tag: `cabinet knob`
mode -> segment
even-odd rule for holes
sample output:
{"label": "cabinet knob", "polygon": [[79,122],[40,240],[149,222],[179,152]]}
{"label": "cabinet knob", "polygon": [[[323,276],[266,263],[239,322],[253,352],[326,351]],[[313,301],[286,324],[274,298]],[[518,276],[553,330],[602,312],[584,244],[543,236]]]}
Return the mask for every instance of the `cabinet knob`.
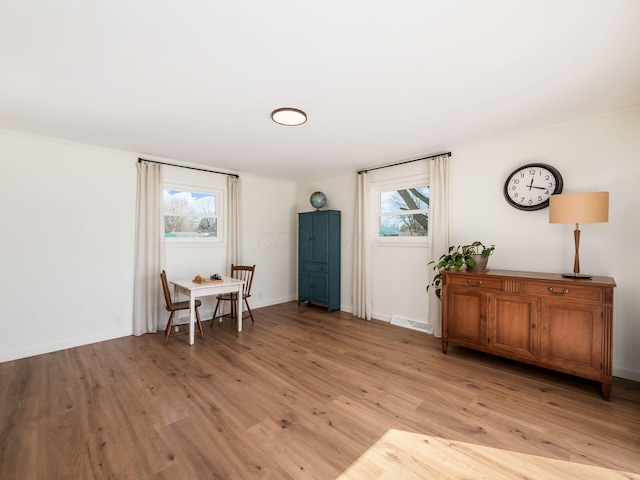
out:
{"label": "cabinet knob", "polygon": [[563,290],[561,291],[554,291],[553,287],[548,287],[548,291],[552,294],[557,295],[564,295],[568,293],[569,293],[569,290],[567,288],[563,288]]}
{"label": "cabinet knob", "polygon": [[536,328],[536,324],[532,324],[532,328],[535,329]]}

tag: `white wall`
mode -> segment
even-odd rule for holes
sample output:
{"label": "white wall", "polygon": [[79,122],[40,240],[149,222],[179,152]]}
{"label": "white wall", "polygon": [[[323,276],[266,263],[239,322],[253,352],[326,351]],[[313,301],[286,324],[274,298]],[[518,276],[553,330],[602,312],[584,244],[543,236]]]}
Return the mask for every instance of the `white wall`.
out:
{"label": "white wall", "polygon": [[[136,190],[136,155],[0,132],[0,216],[3,222],[0,253],[0,361],[28,356],[131,334],[132,284]],[[121,314],[121,324],[115,324],[115,314]]]}
{"label": "white wall", "polygon": [[[496,251],[490,260],[489,268],[562,273],[573,269],[573,225],[548,224],[548,209],[535,212],[523,212],[510,207],[504,199],[503,188],[507,175],[517,167],[528,162],[548,163],[558,168],[564,177],[564,193],[601,190],[610,192],[610,218],[607,224],[581,224],[582,234],[580,248],[581,270],[596,275],[614,277],[618,285],[614,293],[613,375],[640,381],[640,295],[637,274],[640,270],[640,257],[635,254],[637,240],[640,236],[639,212],[640,208],[640,107],[627,110],[477,144],[452,148],[451,167],[451,244],[464,244],[479,240],[486,244],[496,244]],[[424,289],[416,290],[409,299],[402,296],[403,291],[426,282],[426,252],[423,259],[417,252],[408,252],[406,257],[386,250],[378,259],[372,290],[376,299],[375,318],[388,319],[391,315],[409,311],[408,317],[419,316],[426,303]],[[329,200],[327,207],[342,210],[343,219],[342,268],[342,310],[351,311],[353,221],[355,190],[355,172],[338,176],[298,183],[298,211],[310,210],[309,195],[316,190],[325,191]],[[389,292],[401,293],[392,297],[385,294]]]}
{"label": "white wall", "polygon": [[282,181],[247,175],[242,175],[243,203],[243,213],[244,263],[256,265],[250,305],[254,308],[295,300],[297,289],[296,267],[297,263],[297,226],[295,202],[297,189],[294,182]]}
{"label": "white wall", "polygon": [[[128,335],[132,332],[133,273],[137,171],[137,154],[0,131],[0,216],[3,220],[0,255],[0,362]],[[243,183],[245,262],[256,263],[253,308],[295,299],[295,205],[296,183],[241,175]],[[167,271],[169,278],[189,277],[198,273],[223,272],[228,268],[225,248],[171,248],[167,249]],[[173,180],[223,186],[227,177],[167,166],[164,177]],[[205,312],[212,309],[212,302],[207,302]],[[121,322],[116,325],[115,314],[120,315]]]}

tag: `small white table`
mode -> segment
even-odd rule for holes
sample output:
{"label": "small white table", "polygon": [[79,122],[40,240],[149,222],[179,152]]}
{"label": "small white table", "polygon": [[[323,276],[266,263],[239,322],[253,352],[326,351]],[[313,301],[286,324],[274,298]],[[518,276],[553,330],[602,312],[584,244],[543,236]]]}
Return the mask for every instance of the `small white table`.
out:
{"label": "small white table", "polygon": [[223,282],[217,283],[209,283],[201,284],[195,282],[191,279],[171,281],[176,292],[183,293],[189,297],[190,306],[189,329],[189,341],[190,345],[194,345],[195,303],[196,298],[201,297],[236,292],[237,294],[237,331],[242,332],[242,296],[243,286],[245,282],[234,278],[221,276]]}

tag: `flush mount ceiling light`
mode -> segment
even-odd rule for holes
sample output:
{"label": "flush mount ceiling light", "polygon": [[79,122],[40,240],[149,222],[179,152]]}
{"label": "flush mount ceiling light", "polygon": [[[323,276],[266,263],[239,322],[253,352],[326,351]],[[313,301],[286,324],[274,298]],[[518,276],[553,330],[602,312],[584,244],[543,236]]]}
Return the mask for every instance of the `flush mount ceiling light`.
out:
{"label": "flush mount ceiling light", "polygon": [[295,126],[300,125],[306,122],[307,118],[306,113],[301,110],[293,108],[286,107],[274,110],[271,114],[273,121],[279,124],[289,126]]}

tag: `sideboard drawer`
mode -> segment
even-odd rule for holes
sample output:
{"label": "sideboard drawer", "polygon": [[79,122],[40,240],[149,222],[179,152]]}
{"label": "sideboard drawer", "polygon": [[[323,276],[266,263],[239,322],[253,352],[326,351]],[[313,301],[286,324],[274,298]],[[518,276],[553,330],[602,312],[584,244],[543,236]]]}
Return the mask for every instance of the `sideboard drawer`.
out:
{"label": "sideboard drawer", "polygon": [[601,288],[589,288],[564,284],[542,283],[532,283],[524,282],[521,293],[542,296],[587,301],[601,303],[603,300],[603,293]]}
{"label": "sideboard drawer", "polygon": [[494,290],[503,291],[503,281],[499,279],[482,277],[483,276],[450,276],[448,279],[450,285],[454,285]]}

